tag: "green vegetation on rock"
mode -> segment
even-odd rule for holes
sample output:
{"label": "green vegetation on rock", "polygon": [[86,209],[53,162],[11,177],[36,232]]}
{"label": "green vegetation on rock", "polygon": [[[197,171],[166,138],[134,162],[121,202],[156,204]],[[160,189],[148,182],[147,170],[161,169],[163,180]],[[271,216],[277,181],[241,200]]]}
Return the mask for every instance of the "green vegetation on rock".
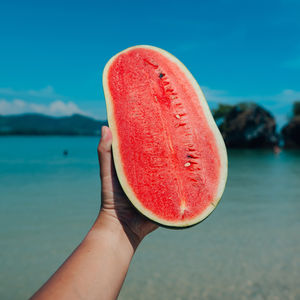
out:
{"label": "green vegetation on rock", "polygon": [[212,110],[213,117],[217,120],[223,118],[227,117],[226,116],[234,106],[233,105],[223,104],[219,104],[218,107]]}
{"label": "green vegetation on rock", "polygon": [[293,116],[288,123],[282,128],[281,132],[283,139],[285,148],[300,148],[300,101],[296,101],[293,105]]}
{"label": "green vegetation on rock", "polygon": [[293,108],[293,114],[294,118],[296,116],[300,116],[300,101],[296,101],[295,103],[294,101]]}

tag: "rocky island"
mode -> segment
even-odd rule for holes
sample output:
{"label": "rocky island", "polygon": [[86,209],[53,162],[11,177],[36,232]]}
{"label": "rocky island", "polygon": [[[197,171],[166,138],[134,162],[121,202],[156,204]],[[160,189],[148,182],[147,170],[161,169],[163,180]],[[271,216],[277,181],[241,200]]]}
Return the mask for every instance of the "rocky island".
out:
{"label": "rocky island", "polygon": [[288,124],[283,127],[281,133],[283,138],[284,144],[286,148],[300,148],[300,102],[295,102],[293,106],[293,115]]}
{"label": "rocky island", "polygon": [[271,113],[255,103],[241,103],[233,106],[221,104],[217,109],[213,110],[214,119],[215,118],[225,142],[226,146],[230,148],[271,148],[278,144],[278,136],[276,133],[276,123],[274,118]]}

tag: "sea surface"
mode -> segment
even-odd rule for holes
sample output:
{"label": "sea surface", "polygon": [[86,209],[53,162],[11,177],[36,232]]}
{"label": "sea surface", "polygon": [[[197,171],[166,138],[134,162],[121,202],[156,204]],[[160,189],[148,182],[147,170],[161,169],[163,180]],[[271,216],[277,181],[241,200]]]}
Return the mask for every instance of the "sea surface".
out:
{"label": "sea surface", "polygon": [[[224,195],[218,207],[210,217],[195,227],[183,230],[173,230],[161,228],[149,235],[138,248],[122,290],[119,299],[141,300],[165,299],[220,299],[224,300],[261,299],[300,299],[300,151],[284,151],[278,155],[266,150],[229,150],[229,177]],[[86,137],[1,137],[0,142],[0,299],[26,299],[40,287],[68,256],[81,241],[94,221],[100,205],[100,186],[96,147],[99,139]],[[68,150],[68,156],[63,155],[63,150]]]}

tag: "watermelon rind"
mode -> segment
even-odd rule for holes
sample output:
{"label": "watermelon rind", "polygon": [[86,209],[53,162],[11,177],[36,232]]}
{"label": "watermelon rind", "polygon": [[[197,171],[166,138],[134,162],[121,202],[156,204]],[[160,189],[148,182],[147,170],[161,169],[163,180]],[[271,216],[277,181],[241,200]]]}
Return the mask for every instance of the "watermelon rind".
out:
{"label": "watermelon rind", "polygon": [[[131,202],[138,211],[151,220],[164,226],[176,228],[189,227],[194,225],[202,221],[209,216],[218,204],[222,196],[226,184],[228,164],[227,159],[227,151],[221,134],[213,118],[202,90],[193,76],[181,61],[167,51],[157,47],[146,45],[138,45],[126,49],[113,56],[107,63],[103,72],[103,86],[106,103],[108,123],[111,130],[113,138],[112,145],[114,163],[119,181],[125,193]],[[119,148],[119,139],[118,132],[114,115],[113,101],[108,84],[108,73],[111,66],[118,56],[132,50],[141,48],[156,51],[167,58],[178,66],[185,75],[193,87],[198,96],[199,101],[205,115],[208,124],[216,140],[216,143],[220,160],[220,169],[219,182],[215,196],[209,206],[198,215],[190,219],[172,221],[161,218],[142,205],[142,204],[136,196],[128,181],[124,171],[124,166]]]}

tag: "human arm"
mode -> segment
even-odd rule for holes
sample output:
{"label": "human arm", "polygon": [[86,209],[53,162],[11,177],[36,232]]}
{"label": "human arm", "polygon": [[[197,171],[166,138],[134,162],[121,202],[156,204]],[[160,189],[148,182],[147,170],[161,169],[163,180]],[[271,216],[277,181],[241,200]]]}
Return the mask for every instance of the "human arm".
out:
{"label": "human arm", "polygon": [[158,227],[142,216],[133,209],[125,195],[120,185],[115,172],[111,150],[112,140],[112,135],[109,127],[102,127],[102,137],[98,147],[98,152],[100,167],[101,187],[101,198],[102,200],[100,212],[94,224],[82,242],[72,254],[44,285],[31,297],[35,300],[59,299],[116,299],[124,281],[132,257],[139,244],[146,235]]}

